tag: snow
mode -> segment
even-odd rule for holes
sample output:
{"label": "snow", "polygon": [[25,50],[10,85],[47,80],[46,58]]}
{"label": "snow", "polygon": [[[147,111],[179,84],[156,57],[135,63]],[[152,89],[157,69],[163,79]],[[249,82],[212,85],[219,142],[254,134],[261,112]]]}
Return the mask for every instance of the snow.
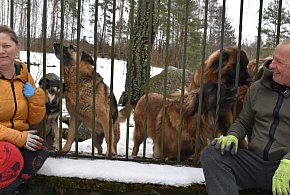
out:
{"label": "snow", "polygon": [[[43,166],[38,172],[40,175],[89,179],[95,179],[107,181],[111,181],[129,183],[140,183],[157,184],[175,186],[187,186],[196,183],[204,183],[205,181],[202,169],[193,167],[185,166],[164,165],[144,163],[116,160],[90,159],[76,159],[60,157],[60,158],[49,157],[46,161]],[[118,101],[124,89],[126,73],[126,64],[124,61],[114,60],[113,91]],[[106,85],[110,86],[111,63],[111,59],[105,59],[97,58],[97,71],[104,79]],[[46,73],[56,73],[59,77],[60,73],[59,60],[51,53],[46,53]],[[118,155],[126,156],[126,129],[127,122],[121,123],[120,124],[121,137],[117,147]],[[79,153],[92,153],[92,138],[78,143],[78,149]],[[43,74],[41,65],[38,66],[30,65],[30,71],[37,84]],[[41,53],[31,52],[30,57],[31,64],[43,64],[43,57]],[[151,139],[146,139],[146,157],[150,158],[153,152],[152,149],[153,144]],[[133,146],[133,135],[134,127],[129,127],[129,154],[131,154]],[[151,67],[151,76],[158,74],[163,70],[160,68]],[[25,51],[21,51],[19,56],[22,61],[26,62],[27,54]],[[63,116],[68,114],[64,102],[62,113]],[[139,156],[143,156],[143,144],[140,144]],[[106,152],[107,148],[104,140],[102,147],[104,152]],[[134,122],[131,116],[130,121],[130,126],[134,126]],[[75,146],[74,142],[70,151],[75,151]],[[62,127],[66,127],[64,123]],[[62,140],[64,145],[65,140]]]}

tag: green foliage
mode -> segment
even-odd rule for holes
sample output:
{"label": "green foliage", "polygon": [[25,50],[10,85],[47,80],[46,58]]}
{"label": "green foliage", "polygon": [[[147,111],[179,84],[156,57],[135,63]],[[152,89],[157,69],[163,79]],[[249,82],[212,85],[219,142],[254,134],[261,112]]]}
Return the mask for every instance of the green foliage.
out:
{"label": "green foliage", "polygon": [[[263,10],[263,22],[261,32],[265,37],[265,47],[272,49],[275,47],[276,43],[277,32],[278,22],[279,0],[274,0],[268,4],[268,7]],[[279,35],[282,40],[286,38],[290,37],[289,28],[290,14],[289,10],[288,12],[285,7],[282,7],[281,12],[281,20],[280,33]]]}
{"label": "green foliage", "polygon": [[[208,45],[207,50],[208,48],[208,53],[211,53],[219,49],[220,49],[221,38],[222,26],[222,17],[223,7],[218,4],[220,3],[216,2],[212,2],[209,6],[209,13],[208,30],[209,28],[208,37]],[[234,30],[228,18],[225,17],[224,26],[224,37],[223,35],[224,47],[226,47],[236,45],[236,38]]]}

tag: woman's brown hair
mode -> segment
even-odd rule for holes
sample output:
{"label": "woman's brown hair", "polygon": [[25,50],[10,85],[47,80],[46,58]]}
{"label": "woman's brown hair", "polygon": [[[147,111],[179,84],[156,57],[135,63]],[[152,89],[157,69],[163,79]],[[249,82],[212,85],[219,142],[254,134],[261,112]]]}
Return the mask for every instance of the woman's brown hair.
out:
{"label": "woman's brown hair", "polygon": [[18,38],[14,30],[8,26],[4,25],[0,25],[0,33],[4,33],[9,35],[12,41],[16,43],[18,46]]}

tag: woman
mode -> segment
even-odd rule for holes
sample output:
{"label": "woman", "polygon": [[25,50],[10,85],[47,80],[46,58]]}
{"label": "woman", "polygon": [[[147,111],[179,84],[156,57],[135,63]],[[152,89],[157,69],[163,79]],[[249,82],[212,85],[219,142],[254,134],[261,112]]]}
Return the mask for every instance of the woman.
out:
{"label": "woman", "polygon": [[48,156],[47,145],[42,138],[37,135],[37,130],[29,130],[30,125],[39,123],[43,118],[45,114],[45,94],[43,90],[35,87],[35,84],[32,77],[28,71],[26,65],[14,59],[15,58],[19,50],[18,38],[15,32],[10,28],[6,26],[0,26],[0,111],[0,194],[6,194],[7,192],[14,191],[19,185],[32,177],[41,167]]}

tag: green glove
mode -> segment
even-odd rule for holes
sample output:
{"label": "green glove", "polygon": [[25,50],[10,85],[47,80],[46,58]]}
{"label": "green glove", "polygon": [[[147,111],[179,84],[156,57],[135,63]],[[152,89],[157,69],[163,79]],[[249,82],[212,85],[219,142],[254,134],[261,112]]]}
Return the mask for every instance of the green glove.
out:
{"label": "green glove", "polygon": [[282,194],[286,195],[290,194],[289,182],[290,180],[290,160],[288,159],[282,159],[272,179],[272,191],[273,195],[277,195],[275,194],[282,195]]}
{"label": "green glove", "polygon": [[237,153],[238,147],[238,138],[235,136],[231,135],[227,135],[222,137],[216,138],[212,141],[211,145],[214,145],[216,149],[221,149],[221,153],[223,156],[225,152],[229,152],[233,155]]}

